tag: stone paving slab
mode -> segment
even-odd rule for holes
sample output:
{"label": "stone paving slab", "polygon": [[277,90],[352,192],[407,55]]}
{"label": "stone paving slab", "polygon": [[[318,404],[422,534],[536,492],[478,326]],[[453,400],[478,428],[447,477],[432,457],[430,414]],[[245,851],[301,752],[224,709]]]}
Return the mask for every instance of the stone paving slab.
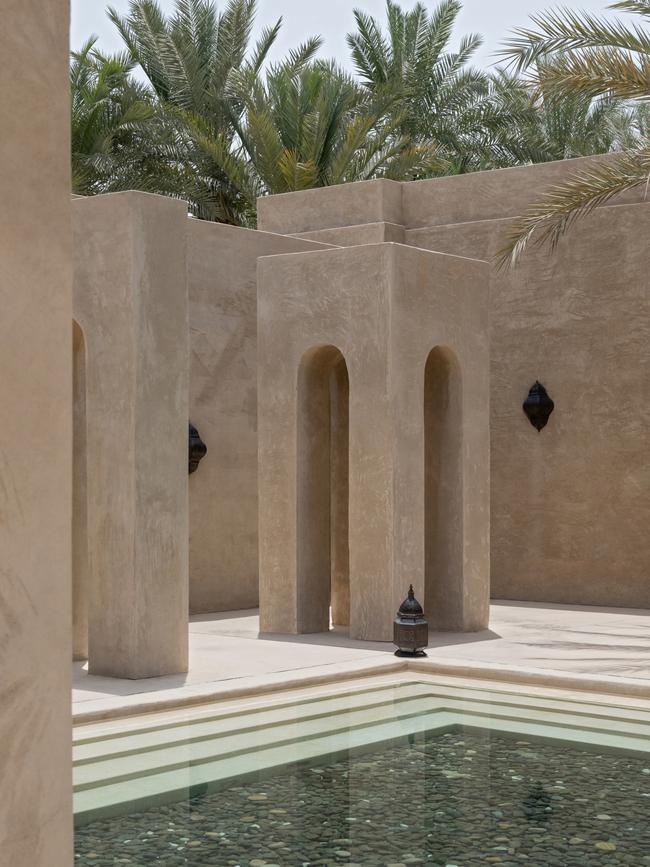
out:
{"label": "stone paving slab", "polygon": [[[142,712],[149,707],[175,706],[186,702],[195,703],[220,696],[229,697],[345,678],[397,671],[406,666],[393,656],[393,647],[388,643],[351,641],[343,631],[301,636],[259,636],[257,611],[192,616],[190,624],[190,673],[144,680],[123,680],[91,676],[80,663],[74,665],[73,710],[76,721]],[[472,635],[431,634],[429,656],[422,669],[534,683],[554,682],[565,687],[650,697],[650,611],[502,602],[492,604],[490,630]]]}

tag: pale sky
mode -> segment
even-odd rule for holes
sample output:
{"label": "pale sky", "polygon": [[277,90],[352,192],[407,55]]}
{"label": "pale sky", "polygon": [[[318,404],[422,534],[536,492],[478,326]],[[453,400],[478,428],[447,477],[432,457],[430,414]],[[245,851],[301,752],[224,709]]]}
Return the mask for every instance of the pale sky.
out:
{"label": "pale sky", "polygon": [[[357,6],[373,16],[384,18],[385,0],[258,0],[257,28],[273,23],[278,17],[283,16],[283,29],[276,43],[273,60],[283,56],[288,49],[298,44],[309,35],[321,35],[325,40],[321,55],[334,58],[347,64],[349,54],[345,40],[346,33],[353,29],[352,10]],[[465,0],[455,35],[476,32],[484,36],[484,45],[475,58],[475,62],[486,66],[495,61],[494,54],[510,28],[528,24],[530,14],[562,5],[601,14],[607,7],[607,0],[582,0],[578,3],[562,0],[558,3],[551,0]],[[100,47],[107,52],[121,48],[120,42],[105,14],[106,5],[111,5],[123,12],[128,8],[128,0],[72,0],[72,24],[71,45],[77,49],[92,32],[100,36]],[[174,0],[158,0],[165,11],[174,9]],[[403,0],[401,6],[411,9],[416,0]],[[435,0],[425,0],[426,5],[435,8]],[[224,0],[217,1],[218,8],[222,8]],[[632,17],[619,12],[624,19]]]}

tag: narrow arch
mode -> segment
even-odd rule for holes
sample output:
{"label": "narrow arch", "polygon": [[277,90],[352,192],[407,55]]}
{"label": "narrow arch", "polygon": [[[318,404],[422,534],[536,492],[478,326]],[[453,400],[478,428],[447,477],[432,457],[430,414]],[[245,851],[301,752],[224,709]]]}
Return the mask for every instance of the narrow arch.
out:
{"label": "narrow arch", "polygon": [[333,625],[349,626],[350,591],[349,575],[349,379],[347,366],[341,351],[330,345],[310,349],[302,358],[298,374],[297,513],[297,629],[299,633],[327,631],[330,627],[330,612]]}
{"label": "narrow arch", "polygon": [[72,338],[73,360],[73,511],[72,534],[72,588],[73,610],[73,659],[78,660],[88,659],[88,619],[89,585],[87,503],[86,362],[86,344],[83,331],[77,322],[73,320]]}
{"label": "narrow arch", "polygon": [[440,630],[462,630],[464,599],[463,574],[463,516],[462,463],[463,434],[461,369],[455,354],[448,347],[435,347],[429,354],[425,365],[424,388],[424,407],[425,549],[425,609],[432,628]]}

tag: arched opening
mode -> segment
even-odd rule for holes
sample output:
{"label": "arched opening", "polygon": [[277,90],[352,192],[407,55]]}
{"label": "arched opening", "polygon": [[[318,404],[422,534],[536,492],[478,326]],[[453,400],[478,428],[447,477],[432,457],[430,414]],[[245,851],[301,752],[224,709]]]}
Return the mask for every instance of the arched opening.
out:
{"label": "arched opening", "polygon": [[425,435],[424,466],[425,488],[425,610],[432,628],[440,630],[463,630],[463,555],[462,428],[462,384],[459,364],[454,354],[447,347],[436,347],[429,353],[425,368],[424,401],[424,431]]}
{"label": "arched opening", "polygon": [[73,608],[73,659],[78,660],[88,659],[88,578],[87,493],[87,445],[86,422],[86,349],[83,331],[77,322],[73,321],[73,511],[72,534],[72,586]]}
{"label": "arched opening", "polygon": [[349,534],[348,530],[349,474],[349,380],[345,358],[335,346],[323,346],[308,351],[302,359],[298,379],[297,556],[297,627],[299,634],[326,631],[330,628],[330,610],[333,625],[349,625]]}

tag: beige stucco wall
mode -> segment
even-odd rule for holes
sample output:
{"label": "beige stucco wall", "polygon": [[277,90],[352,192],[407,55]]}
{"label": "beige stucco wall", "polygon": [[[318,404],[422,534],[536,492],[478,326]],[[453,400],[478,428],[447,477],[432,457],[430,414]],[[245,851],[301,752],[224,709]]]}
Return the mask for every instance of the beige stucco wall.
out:
{"label": "beige stucco wall", "polygon": [[321,229],[303,233],[298,233],[293,236],[339,246],[355,246],[365,244],[373,244],[385,242],[405,243],[405,230],[403,226],[387,222],[378,222],[365,224]]}
{"label": "beige stucco wall", "polygon": [[[649,289],[645,257],[649,207],[643,203],[643,189],[629,193],[576,226],[554,254],[547,249],[529,251],[519,269],[506,275],[492,269],[484,288],[491,293],[491,403],[492,595],[527,600],[630,606],[650,606],[650,551],[644,528],[650,517],[650,481],[647,459],[650,386],[648,379]],[[591,164],[592,158],[395,185],[385,180],[275,197],[261,202],[260,223],[265,228],[346,245],[376,242],[402,230],[405,243],[429,250],[491,260],[498,249],[509,219],[522,212],[546,187]],[[557,406],[547,428],[539,435],[525,418],[520,406],[537,377],[546,385]]]}
{"label": "beige stucco wall", "polygon": [[13,867],[69,867],[73,863],[72,838],[70,716],[71,602],[71,552],[72,332],[69,191],[68,3],[63,0],[8,0],[2,5],[0,99],[0,399],[2,410],[0,429],[0,745],[0,863]]}
{"label": "beige stucco wall", "polygon": [[72,331],[73,430],[73,460],[72,473],[73,495],[72,536],[72,590],[73,612],[73,659],[77,661],[88,659],[88,612],[91,575],[89,565],[87,505],[87,458],[86,413],[86,347],[83,331],[75,320]]}
{"label": "beige stucco wall", "polygon": [[[546,187],[559,182],[569,174],[579,172],[592,163],[593,157],[568,160],[403,183],[381,179],[284,194],[258,199],[258,226],[265,231],[326,240],[328,233],[334,244],[348,245],[344,238],[356,236],[359,240],[355,243],[375,243],[380,240],[400,241],[394,237],[376,237],[381,225],[386,223],[394,233],[398,227],[415,228],[516,216]],[[635,202],[643,200],[643,191],[635,190],[625,194],[622,201]],[[370,233],[374,234],[371,240],[361,239]]]}
{"label": "beige stucco wall", "polygon": [[205,612],[256,607],[258,603],[257,505],[257,299],[256,276],[258,257],[275,253],[288,253],[322,248],[322,245],[262,232],[189,219],[187,260],[190,307],[191,375],[190,417],[208,448],[208,454],[189,480],[190,504],[190,611]]}
{"label": "beige stucco wall", "polygon": [[[647,526],[650,515],[650,377],[650,288],[645,239],[650,237],[650,204],[603,207],[575,227],[554,253],[532,248],[514,273],[493,272],[491,282],[492,594],[498,598],[650,608],[650,549]],[[496,220],[406,232],[413,244],[463,255],[495,256],[508,221]],[[547,426],[539,435],[526,418],[520,406],[537,378],[546,386],[556,406]]]}
{"label": "beige stucco wall", "polygon": [[[425,367],[430,351],[438,345],[452,350],[462,372],[462,425],[448,448],[459,448],[461,508],[451,511],[441,499],[442,522],[460,545],[440,559],[439,580],[456,602],[437,618],[441,628],[480,629],[487,625],[489,583],[488,308],[486,263],[429,253],[390,243],[260,259],[258,283],[258,362],[261,630],[267,632],[309,632],[323,628],[323,617],[311,610],[328,595],[329,568],[327,551],[315,549],[328,545],[330,507],[324,451],[330,447],[322,425],[328,425],[327,384],[314,368],[315,353],[341,352],[349,373],[349,522],[350,634],[357,638],[390,640],[394,614],[411,582],[423,598],[425,578]],[[439,412],[446,412],[445,400],[440,400]]]}
{"label": "beige stucco wall", "polygon": [[188,485],[187,476],[189,365],[188,312],[186,277],[186,207],[182,202],[142,193],[130,192],[73,200],[74,262],[74,317],[83,330],[86,347],[87,507],[90,583],[88,629],[89,670],[97,675],[136,678],[186,671],[187,667],[188,555]]}
{"label": "beige stucco wall", "polygon": [[369,182],[365,181],[336,186],[313,189],[261,198],[257,201],[258,228],[263,231],[284,234],[308,233],[317,230],[371,223],[389,223],[402,225],[402,184],[393,180],[380,179]]}

